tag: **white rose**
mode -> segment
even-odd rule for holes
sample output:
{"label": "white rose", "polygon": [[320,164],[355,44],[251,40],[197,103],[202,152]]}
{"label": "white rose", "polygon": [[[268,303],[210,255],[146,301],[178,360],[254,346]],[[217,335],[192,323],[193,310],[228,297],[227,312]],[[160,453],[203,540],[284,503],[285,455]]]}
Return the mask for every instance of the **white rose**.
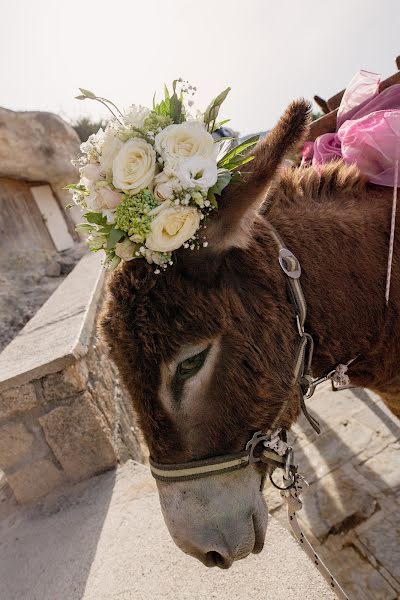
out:
{"label": "white rose", "polygon": [[175,173],[181,184],[184,189],[193,189],[197,188],[206,193],[216,182],[218,177],[218,170],[215,160],[204,158],[200,156],[194,156],[187,159],[182,160],[176,163]]}
{"label": "white rose", "polygon": [[112,127],[107,127],[104,135],[103,142],[101,149],[101,154],[99,157],[100,164],[103,172],[110,177],[112,176],[112,171],[113,161],[116,156],[123,146],[123,142],[117,137],[117,131]]}
{"label": "white rose", "polygon": [[184,158],[188,158],[196,155],[206,158],[215,159],[217,150],[218,150],[211,134],[206,131],[204,124],[197,121],[192,121],[179,124],[173,124],[168,126],[159,133],[157,135],[155,139],[155,147],[164,160],[175,161]]}
{"label": "white rose", "polygon": [[152,184],[155,174],[156,168],[156,154],[151,145],[141,138],[133,138],[124,143],[124,144],[114,159],[113,164],[113,185],[122,190],[130,190],[131,194],[135,194],[144,189]]}
{"label": "white rose", "polygon": [[136,128],[141,129],[143,128],[145,119],[149,116],[151,111],[147,108],[140,105],[139,106],[133,105],[127,109],[124,115],[123,119],[125,124],[132,127]]}
{"label": "white rose", "polygon": [[189,239],[193,236],[199,227],[200,223],[200,213],[195,207],[169,207],[160,211],[152,222],[150,232],[147,237],[146,242],[146,246],[151,250],[162,252],[170,252],[179,248]]}
{"label": "white rose", "polygon": [[170,177],[163,171],[156,176],[154,182],[155,182],[154,195],[157,200],[163,201],[168,200],[172,200],[174,196],[174,190],[176,186],[177,181],[175,177]]}
{"label": "white rose", "polygon": [[125,239],[125,240],[116,244],[115,249],[115,254],[122,259],[126,261],[131,260],[135,258],[135,245],[129,239]]}

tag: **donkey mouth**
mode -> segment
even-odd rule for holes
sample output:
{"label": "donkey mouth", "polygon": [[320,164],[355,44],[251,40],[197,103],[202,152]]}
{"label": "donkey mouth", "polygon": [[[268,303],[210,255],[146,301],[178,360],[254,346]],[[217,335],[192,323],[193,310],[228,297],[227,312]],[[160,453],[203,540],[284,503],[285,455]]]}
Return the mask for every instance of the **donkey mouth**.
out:
{"label": "donkey mouth", "polygon": [[255,540],[254,545],[252,551],[253,554],[258,554],[263,550],[265,539],[266,532],[267,526],[268,514],[265,510],[265,515],[253,514],[252,521],[253,521],[254,535]]}
{"label": "donkey mouth", "polygon": [[222,569],[229,569],[235,561],[241,560],[247,558],[251,553],[256,554],[260,553],[263,549],[264,545],[266,529],[266,519],[262,516],[257,514],[253,514],[252,518],[254,538],[254,544],[252,549],[249,549],[249,544],[244,544],[244,549],[237,549],[235,556],[228,556],[216,551],[208,551],[201,560],[206,567],[218,567]]}

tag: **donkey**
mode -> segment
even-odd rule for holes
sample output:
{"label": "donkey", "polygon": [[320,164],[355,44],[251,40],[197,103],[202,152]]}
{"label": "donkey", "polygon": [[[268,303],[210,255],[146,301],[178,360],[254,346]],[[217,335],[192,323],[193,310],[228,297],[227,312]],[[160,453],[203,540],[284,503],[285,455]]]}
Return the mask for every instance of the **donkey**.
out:
{"label": "donkey", "polygon": [[[292,103],[271,133],[257,145],[238,182],[227,187],[221,198],[218,212],[210,219],[205,232],[209,245],[198,251],[178,250],[174,265],[158,276],[144,260],[125,263],[109,278],[109,297],[101,319],[101,329],[130,394],[152,458],[157,462],[174,464],[241,451],[255,430],[266,431],[280,414],[278,426],[287,431],[299,415],[299,395],[293,377],[297,338],[293,307],[288,298],[285,278],[278,264],[278,247],[271,231],[271,224],[303,266],[302,284],[308,306],[307,327],[315,342],[313,373],[318,376],[356,357],[349,369],[352,384],[376,391],[395,414],[400,416],[400,250],[394,254],[390,304],[385,303],[386,265],[391,213],[390,190],[368,184],[356,167],[337,162],[322,166],[319,174],[313,168],[281,167],[285,156],[306,139],[310,116],[310,104],[301,100]],[[257,463],[246,469],[190,481],[157,482],[163,515],[173,540],[185,552],[201,560],[207,566],[230,567],[233,561],[262,550],[267,526],[267,510],[262,494],[266,468]]]}

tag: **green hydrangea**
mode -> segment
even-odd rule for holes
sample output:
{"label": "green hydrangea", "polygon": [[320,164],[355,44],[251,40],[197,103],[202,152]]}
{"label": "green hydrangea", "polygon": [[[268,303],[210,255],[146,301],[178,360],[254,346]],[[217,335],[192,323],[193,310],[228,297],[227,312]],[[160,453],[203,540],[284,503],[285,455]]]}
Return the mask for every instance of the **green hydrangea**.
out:
{"label": "green hydrangea", "polygon": [[153,112],[144,120],[144,130],[147,134],[148,131],[157,132],[158,128],[163,129],[169,125],[173,124],[173,119],[169,116],[163,115],[159,115]]}
{"label": "green hydrangea", "polygon": [[117,206],[115,217],[115,227],[125,232],[130,236],[135,236],[135,242],[144,241],[150,231],[152,218],[148,213],[158,205],[154,197],[147,188],[134,196],[125,196],[124,200]]}

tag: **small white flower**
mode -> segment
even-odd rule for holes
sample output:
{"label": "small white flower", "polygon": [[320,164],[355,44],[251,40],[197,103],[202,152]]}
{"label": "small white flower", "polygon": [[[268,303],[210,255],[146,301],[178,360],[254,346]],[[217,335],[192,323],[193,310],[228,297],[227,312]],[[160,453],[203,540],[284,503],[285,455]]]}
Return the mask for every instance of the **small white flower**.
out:
{"label": "small white flower", "polygon": [[125,112],[123,119],[125,124],[129,126],[133,127],[137,129],[143,129],[145,119],[149,116],[151,111],[147,108],[139,105],[131,105]]}
{"label": "small white flower", "polygon": [[207,247],[208,246],[208,242],[206,241],[204,242],[203,243],[203,247]]}
{"label": "small white flower", "polygon": [[199,156],[194,156],[177,162],[175,168],[175,173],[182,185],[183,189],[198,189],[206,193],[216,182],[218,177],[218,172],[217,165],[214,159],[210,159]]}
{"label": "small white flower", "polygon": [[204,205],[207,207],[211,206],[210,205],[210,201],[206,199],[204,202]]}

